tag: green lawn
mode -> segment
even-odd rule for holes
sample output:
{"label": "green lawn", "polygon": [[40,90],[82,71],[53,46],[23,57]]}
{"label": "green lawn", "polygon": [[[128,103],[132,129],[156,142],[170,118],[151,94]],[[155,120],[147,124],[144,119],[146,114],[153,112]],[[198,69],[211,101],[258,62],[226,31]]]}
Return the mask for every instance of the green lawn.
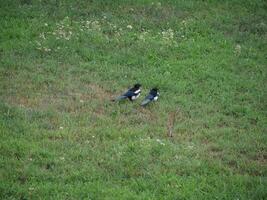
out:
{"label": "green lawn", "polygon": [[[212,200],[217,199],[234,200],[249,199],[262,200],[267,198],[267,23],[267,5],[265,0],[208,0],[204,1],[188,0],[165,0],[160,2],[147,0],[118,0],[114,1],[90,0],[0,0],[0,186],[0,199],[108,199],[167,199],[174,200],[183,199]],[[142,97],[132,103],[128,101],[118,103],[109,101],[137,82],[143,85]],[[159,87],[161,95],[158,101],[143,109],[139,104],[153,86]],[[170,129],[173,133],[173,137],[167,137]]]}

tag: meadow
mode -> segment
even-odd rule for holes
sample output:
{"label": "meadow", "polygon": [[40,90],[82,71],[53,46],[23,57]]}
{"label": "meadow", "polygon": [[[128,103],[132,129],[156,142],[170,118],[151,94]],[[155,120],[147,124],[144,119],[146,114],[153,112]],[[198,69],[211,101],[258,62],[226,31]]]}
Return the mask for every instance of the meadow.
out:
{"label": "meadow", "polygon": [[[267,56],[267,5],[265,0],[209,0],[205,1],[189,0],[166,0],[162,1],[142,0],[131,1],[127,0],[101,1],[96,0],[0,0],[0,184],[0,199],[90,199],[95,200],[116,199],[201,199],[205,200],[224,199],[242,200],[247,199],[263,200],[267,198]],[[110,100],[119,95],[137,82],[142,84],[142,93],[140,98],[133,102],[114,102]],[[150,89],[155,86],[159,88],[161,94],[159,100],[144,108],[139,105]]]}

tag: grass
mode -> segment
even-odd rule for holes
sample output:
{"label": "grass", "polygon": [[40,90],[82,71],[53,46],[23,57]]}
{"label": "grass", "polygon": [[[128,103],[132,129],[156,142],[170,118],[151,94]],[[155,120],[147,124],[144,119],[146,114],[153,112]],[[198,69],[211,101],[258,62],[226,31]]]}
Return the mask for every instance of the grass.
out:
{"label": "grass", "polygon": [[[0,153],[0,199],[7,199],[258,199],[265,199],[267,195],[267,140],[266,133],[267,112],[266,90],[267,12],[266,2],[262,0],[246,1],[171,1],[173,0],[159,2],[146,0],[127,1],[17,0],[1,1],[0,16]],[[137,82],[143,83],[142,97],[135,102],[114,103],[109,100]],[[153,86],[159,87],[161,94],[159,101],[145,108],[140,108],[140,103],[146,92]],[[173,138],[168,137],[168,129],[173,130]]]}

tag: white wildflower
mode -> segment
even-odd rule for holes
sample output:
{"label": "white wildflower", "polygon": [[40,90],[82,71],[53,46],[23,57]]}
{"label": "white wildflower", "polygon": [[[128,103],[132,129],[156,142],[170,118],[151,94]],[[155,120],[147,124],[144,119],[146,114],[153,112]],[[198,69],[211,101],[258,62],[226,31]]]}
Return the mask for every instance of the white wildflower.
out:
{"label": "white wildflower", "polygon": [[44,33],[40,33],[39,37],[45,40],[46,38]]}
{"label": "white wildflower", "polygon": [[168,40],[172,40],[174,37],[174,32],[171,28],[165,31],[161,31],[163,32],[161,33],[164,39]]}
{"label": "white wildflower", "polygon": [[188,147],[189,149],[193,149],[195,147],[193,145],[189,145]]}
{"label": "white wildflower", "polygon": [[139,36],[139,39],[144,41],[146,36],[148,33],[149,32],[144,31],[146,32],[142,32]]}
{"label": "white wildflower", "polygon": [[52,50],[49,48],[45,47],[42,49],[46,52],[50,52]]}
{"label": "white wildflower", "polygon": [[130,25],[127,25],[128,30],[129,29],[130,29],[134,28]]}
{"label": "white wildflower", "polygon": [[91,23],[91,27],[96,30],[100,31],[101,29],[99,22],[96,20]]}
{"label": "white wildflower", "polygon": [[235,52],[238,54],[242,53],[241,52],[241,45],[237,44],[235,47]]}
{"label": "white wildflower", "polygon": [[164,143],[159,139],[156,139],[156,141],[160,144],[164,146],[166,144]]}

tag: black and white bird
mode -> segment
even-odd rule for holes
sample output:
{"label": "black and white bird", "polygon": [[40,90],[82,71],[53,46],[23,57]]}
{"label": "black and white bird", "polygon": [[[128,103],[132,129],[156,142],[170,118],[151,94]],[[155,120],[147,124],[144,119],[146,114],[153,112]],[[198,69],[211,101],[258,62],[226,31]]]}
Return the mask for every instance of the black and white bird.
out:
{"label": "black and white bird", "polygon": [[140,96],[141,92],[141,84],[138,83],[134,85],[135,86],[131,88],[126,92],[122,95],[116,98],[115,101],[119,101],[124,99],[128,99],[127,98],[131,101],[132,101],[136,99]]}
{"label": "black and white bird", "polygon": [[159,95],[158,89],[156,88],[152,88],[149,93],[146,97],[141,104],[141,106],[145,106],[151,102],[156,101],[158,99]]}

